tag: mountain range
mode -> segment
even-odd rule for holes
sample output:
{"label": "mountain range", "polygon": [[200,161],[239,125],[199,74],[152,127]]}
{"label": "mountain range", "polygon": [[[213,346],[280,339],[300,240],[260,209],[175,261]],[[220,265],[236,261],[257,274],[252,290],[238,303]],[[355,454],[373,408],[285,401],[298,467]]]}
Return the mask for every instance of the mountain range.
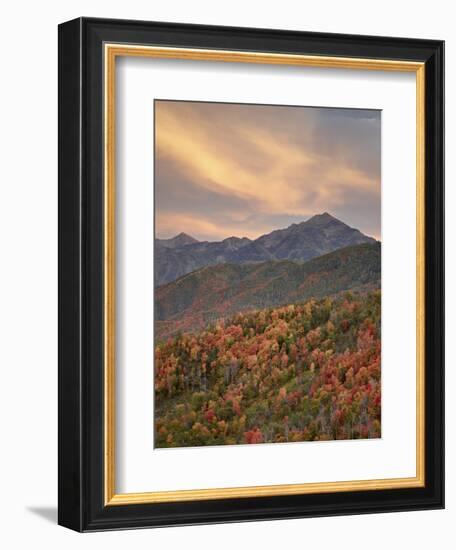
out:
{"label": "mountain range", "polygon": [[286,228],[276,230],[252,240],[245,237],[230,237],[217,242],[199,241],[183,232],[170,239],[155,239],[155,287],[174,281],[180,277],[206,266],[222,264],[246,264],[282,260],[290,260],[296,262],[303,262],[345,247],[366,243],[376,243],[375,239],[367,236],[326,212],[314,216],[307,220],[297,224],[293,224]]}
{"label": "mountain range", "polygon": [[[304,262],[287,259],[250,263],[228,263],[205,266],[157,288],[155,294],[155,322],[156,338],[160,340],[173,335],[180,331],[186,332],[199,330],[216,319],[228,317],[241,311],[254,310],[305,301],[310,298],[319,298],[349,290],[361,292],[379,288],[381,273],[381,244],[359,233],[350,235],[355,239],[366,238],[367,242],[346,247]],[[277,231],[265,237],[272,237],[266,240],[270,250],[285,252],[283,241]],[[290,246],[288,253],[299,256],[299,248]],[[314,250],[331,240],[326,236],[326,240],[320,238]],[[339,226],[331,223],[326,235],[333,229],[338,233]],[[292,237],[289,242],[298,244]],[[287,235],[293,234],[297,230],[293,229]],[[337,239],[333,238],[330,242],[335,243]]]}

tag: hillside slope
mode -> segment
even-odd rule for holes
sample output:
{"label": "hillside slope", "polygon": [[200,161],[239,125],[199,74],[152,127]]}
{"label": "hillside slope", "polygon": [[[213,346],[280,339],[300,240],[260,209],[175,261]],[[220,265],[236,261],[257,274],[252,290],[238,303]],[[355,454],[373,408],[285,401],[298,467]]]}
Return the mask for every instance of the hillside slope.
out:
{"label": "hillside slope", "polygon": [[367,290],[379,287],[381,271],[381,243],[374,242],[344,248],[303,263],[299,263],[287,260],[244,264],[223,264],[202,268],[158,288],[155,293],[155,315],[156,339],[160,340],[173,335],[180,331],[197,331],[216,319],[229,316],[240,311],[255,310],[279,305],[296,303],[313,297],[318,298],[348,290]]}
{"label": "hillside slope", "polygon": [[381,436],[380,290],[362,295],[347,295],[251,313],[238,315],[196,335],[184,334],[157,345],[155,352],[155,447],[174,447],[233,444],[270,443],[340,439],[376,438]]}

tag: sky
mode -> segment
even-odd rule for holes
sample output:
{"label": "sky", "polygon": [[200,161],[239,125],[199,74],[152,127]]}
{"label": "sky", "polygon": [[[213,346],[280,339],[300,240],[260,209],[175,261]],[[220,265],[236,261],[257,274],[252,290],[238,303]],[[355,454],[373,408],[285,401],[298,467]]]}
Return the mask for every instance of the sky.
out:
{"label": "sky", "polygon": [[364,233],[380,240],[381,232],[381,112],[374,110],[364,110],[155,100],[155,220],[156,238],[169,238],[184,232],[200,240],[220,240],[232,236],[255,238],[270,231],[304,221],[316,214],[327,212]]}

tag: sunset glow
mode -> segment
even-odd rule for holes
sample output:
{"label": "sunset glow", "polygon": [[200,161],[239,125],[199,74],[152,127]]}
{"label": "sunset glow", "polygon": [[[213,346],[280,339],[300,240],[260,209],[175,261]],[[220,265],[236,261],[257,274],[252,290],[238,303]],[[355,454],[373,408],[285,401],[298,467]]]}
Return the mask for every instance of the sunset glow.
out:
{"label": "sunset glow", "polygon": [[219,240],[233,235],[255,238],[274,229],[303,221],[317,213],[328,211],[346,223],[375,238],[380,239],[380,154],[381,140],[379,111],[364,110],[269,106],[168,101],[155,101],[155,161],[156,237],[169,238],[183,231],[200,240]]}

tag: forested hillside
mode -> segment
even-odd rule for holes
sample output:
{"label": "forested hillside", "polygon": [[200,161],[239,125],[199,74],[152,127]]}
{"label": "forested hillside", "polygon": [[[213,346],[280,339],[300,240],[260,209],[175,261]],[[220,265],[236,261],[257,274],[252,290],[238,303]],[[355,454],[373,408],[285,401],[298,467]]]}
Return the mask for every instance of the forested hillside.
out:
{"label": "forested hillside", "polygon": [[381,404],[380,385],[380,290],[367,293],[347,293],[343,296],[310,301],[248,313],[240,313],[196,334],[180,334],[158,344],[155,351],[155,443],[157,447],[167,447],[369,438],[380,437]]}
{"label": "forested hillside", "polygon": [[302,263],[288,260],[243,264],[222,264],[205,267],[184,276],[173,282],[157,288],[155,294],[155,336],[157,341],[167,338],[179,332],[198,331],[220,318],[231,316],[241,311],[256,310],[280,305],[301,302],[312,298],[320,298],[348,290],[372,290],[379,287],[381,272],[381,245],[377,242],[347,247]]}

